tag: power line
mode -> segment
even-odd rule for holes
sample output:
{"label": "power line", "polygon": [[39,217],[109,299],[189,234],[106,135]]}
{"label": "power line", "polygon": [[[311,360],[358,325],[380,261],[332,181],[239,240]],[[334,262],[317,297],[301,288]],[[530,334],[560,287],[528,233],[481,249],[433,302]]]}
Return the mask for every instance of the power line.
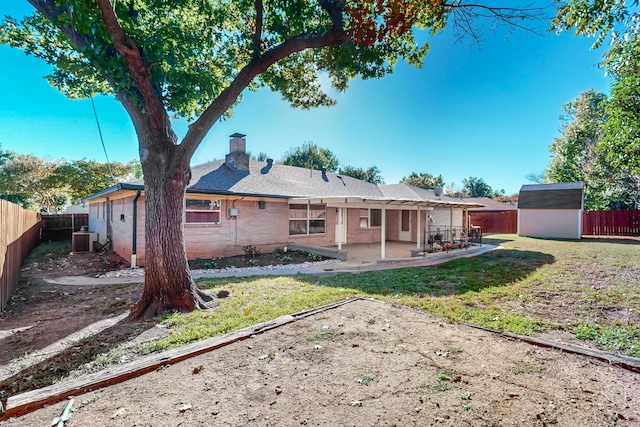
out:
{"label": "power line", "polygon": [[101,142],[107,163],[108,166],[111,173],[110,167],[110,163],[107,152],[102,133],[100,124],[95,106],[94,100],[92,96],[91,99],[91,103],[99,134]]}

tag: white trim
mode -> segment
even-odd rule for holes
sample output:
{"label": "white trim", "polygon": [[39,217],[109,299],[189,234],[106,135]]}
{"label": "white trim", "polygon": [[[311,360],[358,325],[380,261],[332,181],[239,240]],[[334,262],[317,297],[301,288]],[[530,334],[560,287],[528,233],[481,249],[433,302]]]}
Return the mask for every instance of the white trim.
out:
{"label": "white trim", "polygon": [[381,217],[382,217],[381,236],[381,259],[385,259],[385,255],[386,235],[386,208],[382,207]]}

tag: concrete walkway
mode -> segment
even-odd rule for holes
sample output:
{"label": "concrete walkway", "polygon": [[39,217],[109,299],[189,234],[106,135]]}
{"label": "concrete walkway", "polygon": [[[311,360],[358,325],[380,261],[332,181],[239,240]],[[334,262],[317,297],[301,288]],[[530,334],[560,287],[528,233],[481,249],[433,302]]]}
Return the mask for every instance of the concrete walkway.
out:
{"label": "concrete walkway", "polygon": [[[222,277],[244,277],[260,275],[268,275],[287,276],[299,274],[324,275],[329,275],[341,273],[359,273],[365,271],[374,271],[410,267],[425,267],[439,264],[456,259],[477,256],[502,247],[484,244],[479,246],[475,246],[462,250],[429,254],[423,257],[399,258],[369,261],[349,261],[303,266],[293,266],[289,268],[282,268],[256,267],[221,271],[217,270],[200,270],[192,272],[193,278]],[[67,276],[45,280],[49,283],[61,285],[74,285],[78,286],[138,283],[144,283],[143,269],[138,269],[138,274],[130,276],[107,277]]]}

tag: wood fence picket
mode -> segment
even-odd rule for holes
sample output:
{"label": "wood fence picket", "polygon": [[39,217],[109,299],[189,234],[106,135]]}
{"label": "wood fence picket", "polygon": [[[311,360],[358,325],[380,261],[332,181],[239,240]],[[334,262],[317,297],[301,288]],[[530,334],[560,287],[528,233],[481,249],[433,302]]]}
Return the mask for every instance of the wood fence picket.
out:
{"label": "wood fence picket", "polygon": [[43,224],[39,213],[24,209],[13,203],[0,199],[0,312],[4,310],[19,281],[21,265],[31,250],[38,244]]}

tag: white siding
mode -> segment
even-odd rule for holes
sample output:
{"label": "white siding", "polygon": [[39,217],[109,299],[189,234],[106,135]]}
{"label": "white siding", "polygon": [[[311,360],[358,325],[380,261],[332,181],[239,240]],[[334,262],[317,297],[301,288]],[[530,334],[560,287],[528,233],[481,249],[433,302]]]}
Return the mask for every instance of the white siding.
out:
{"label": "white siding", "polygon": [[532,237],[550,238],[571,239],[581,239],[582,217],[582,211],[571,209],[519,209],[518,218],[518,235]]}
{"label": "white siding", "polygon": [[89,232],[96,232],[99,234],[98,241],[103,244],[107,242],[107,223],[106,212],[107,214],[106,202],[102,202],[92,203],[89,204]]}

